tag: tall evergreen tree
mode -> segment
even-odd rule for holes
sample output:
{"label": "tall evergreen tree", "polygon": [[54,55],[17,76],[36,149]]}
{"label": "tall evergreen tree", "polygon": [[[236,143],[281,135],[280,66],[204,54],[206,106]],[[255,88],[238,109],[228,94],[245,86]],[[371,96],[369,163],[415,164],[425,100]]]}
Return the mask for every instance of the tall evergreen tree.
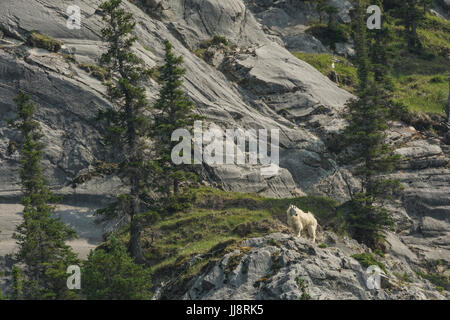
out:
{"label": "tall evergreen tree", "polygon": [[369,59],[366,30],[366,22],[364,18],[365,10],[361,0],[355,0],[354,24],[354,37],[357,59],[359,86],[357,90],[357,99],[350,100],[347,104],[347,118],[349,123],[344,132],[344,137],[353,150],[354,159],[362,160],[362,164],[358,171],[362,181],[362,189],[352,196],[351,210],[348,217],[351,231],[356,239],[363,242],[372,247],[378,247],[382,242],[383,237],[382,231],[391,224],[387,211],[382,208],[383,200],[387,198],[400,187],[399,182],[393,180],[381,178],[379,174],[391,172],[396,166],[399,156],[394,154],[392,148],[385,143],[385,132],[392,114],[391,109],[392,100],[390,91],[386,90],[385,83],[375,81]]}
{"label": "tall evergreen tree", "polygon": [[[402,6],[399,10],[400,16],[404,25],[406,30],[405,34],[409,50],[416,52],[423,48],[419,38],[417,30],[419,24],[424,18],[426,13],[426,9],[429,4],[427,1],[419,0],[405,0]],[[420,6],[422,2],[423,7]]]}
{"label": "tall evergreen tree", "polygon": [[[122,0],[109,0],[101,4],[100,8],[105,13],[103,18],[107,25],[102,31],[103,38],[108,46],[107,52],[102,55],[101,62],[111,75],[113,80],[106,83],[109,98],[116,109],[99,113],[99,118],[107,121],[107,133],[105,137],[119,164],[119,175],[122,180],[129,188],[129,193],[118,196],[115,208],[122,214],[128,215],[130,220],[130,237],[128,249],[138,264],[144,261],[141,245],[142,224],[146,216],[142,200],[144,195],[148,193],[150,175],[152,171],[151,164],[148,160],[149,147],[147,141],[151,124],[147,113],[150,109],[147,100],[145,89],[141,84],[149,74],[149,70],[144,67],[142,62],[132,51],[132,47],[137,38],[131,34],[135,27],[135,22],[131,13],[127,13],[121,6]],[[102,212],[108,211],[109,207]]]}
{"label": "tall evergreen tree", "polygon": [[191,128],[196,120],[201,118],[192,112],[194,105],[185,94],[181,88],[183,82],[182,78],[186,70],[180,67],[183,62],[182,57],[178,57],[173,53],[171,43],[165,40],[165,64],[159,68],[159,81],[162,86],[159,93],[159,97],[154,106],[160,113],[155,116],[155,129],[154,136],[157,142],[158,157],[157,162],[160,172],[164,178],[158,180],[159,187],[158,189],[165,196],[169,198],[171,194],[176,195],[179,193],[179,187],[181,183],[195,178],[193,172],[185,165],[175,165],[171,159],[171,152],[178,141],[171,141],[171,135],[176,129],[185,128]]}
{"label": "tall evergreen tree", "polygon": [[362,91],[367,87],[369,79],[370,65],[368,50],[366,26],[366,21],[365,16],[366,12],[365,7],[366,1],[362,0],[353,0],[354,8],[351,13],[352,19],[352,23],[353,37],[356,55],[355,59],[357,67],[357,71],[359,82],[358,86]]}
{"label": "tall evergreen tree", "polygon": [[21,159],[21,166],[19,172],[23,195],[21,202],[24,207],[23,212],[23,222],[18,226],[14,236],[19,246],[17,257],[18,261],[24,263],[24,283],[23,294],[25,298],[34,299],[66,299],[75,297],[74,293],[68,290],[66,284],[67,277],[66,272],[68,266],[78,262],[76,256],[65,242],[76,235],[74,231],[70,229],[58,219],[52,217],[55,208],[49,204],[54,198],[45,183],[40,163],[42,156],[43,145],[40,141],[42,135],[38,121],[32,120],[36,109],[30,101],[30,97],[21,91],[14,100],[17,107],[17,118],[9,123],[20,132],[23,139],[20,151]]}
{"label": "tall evergreen tree", "polygon": [[[450,127],[450,74],[448,77],[449,88],[448,99],[446,108],[447,122],[447,123]],[[450,63],[450,55],[448,58],[448,59]]]}
{"label": "tall evergreen tree", "polygon": [[404,119],[408,112],[408,110],[406,106],[398,102],[393,102],[393,96],[395,89],[395,84],[391,75],[392,61],[395,57],[394,50],[392,42],[394,38],[393,31],[390,25],[392,22],[390,16],[384,12],[383,4],[383,0],[376,0],[374,3],[380,7],[382,14],[382,20],[381,29],[367,30],[367,41],[369,56],[369,69],[372,74],[373,72],[373,79],[384,93],[383,92],[384,98],[383,98],[390,110],[390,118],[395,119]]}

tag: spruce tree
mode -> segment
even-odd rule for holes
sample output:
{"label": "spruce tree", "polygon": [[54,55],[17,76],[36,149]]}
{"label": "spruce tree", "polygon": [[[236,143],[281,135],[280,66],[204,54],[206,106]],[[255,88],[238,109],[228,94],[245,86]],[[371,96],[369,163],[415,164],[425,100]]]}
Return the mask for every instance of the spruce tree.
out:
{"label": "spruce tree", "polygon": [[403,6],[398,10],[404,26],[406,30],[405,34],[409,50],[418,53],[421,48],[422,50],[422,45],[419,38],[417,30],[419,23],[424,19],[426,12],[427,7],[429,4],[426,0],[422,2],[423,7],[421,7],[421,0],[405,0]]}
{"label": "spruce tree", "polygon": [[328,5],[328,0],[314,0],[315,4],[315,8],[317,13],[319,16],[319,23],[322,23],[323,21],[323,17],[324,13],[327,13],[327,9],[331,6]]}
{"label": "spruce tree", "polygon": [[[108,47],[106,52],[101,56],[101,63],[109,72],[112,80],[106,83],[109,99],[114,106],[114,109],[99,113],[99,119],[106,120],[107,131],[106,129],[105,139],[115,156],[115,160],[119,163],[118,173],[123,183],[129,187],[129,193],[118,196],[114,209],[120,213],[128,215],[130,222],[130,237],[128,249],[138,264],[144,261],[141,245],[142,224],[146,217],[142,198],[147,194],[152,169],[148,157],[149,148],[147,141],[151,124],[147,113],[150,109],[142,82],[148,77],[149,70],[144,67],[142,62],[132,51],[132,47],[137,38],[131,34],[135,27],[135,22],[131,13],[127,13],[121,6],[122,0],[110,0],[101,4],[100,8],[104,14],[103,20],[108,24],[102,31],[103,38]],[[109,211],[110,207],[99,212],[105,213]]]}
{"label": "spruce tree", "polygon": [[399,156],[394,154],[392,148],[385,143],[385,132],[392,115],[391,109],[392,105],[391,91],[386,89],[385,82],[375,81],[373,72],[368,53],[368,42],[366,32],[366,22],[364,18],[365,10],[361,0],[354,0],[355,10],[353,14],[355,49],[356,47],[356,62],[358,69],[359,85],[357,91],[357,99],[350,100],[347,104],[347,119],[349,123],[344,132],[344,137],[348,145],[352,147],[354,160],[363,161],[356,173],[361,177],[362,189],[353,195],[348,216],[349,227],[354,237],[359,240],[374,248],[382,244],[383,236],[382,231],[392,225],[388,213],[382,206],[384,200],[389,198],[400,186],[399,181],[381,178],[380,173],[388,173],[395,169]]}
{"label": "spruce tree", "polygon": [[39,141],[42,137],[39,123],[33,119],[35,108],[30,101],[30,97],[20,91],[15,100],[17,111],[17,118],[9,123],[20,132],[23,139],[20,151],[21,158],[19,171],[23,196],[21,202],[24,207],[23,212],[23,222],[18,226],[14,236],[19,246],[17,257],[18,261],[24,264],[23,297],[29,299],[67,299],[75,297],[75,294],[67,289],[66,282],[67,277],[66,272],[68,266],[78,262],[76,256],[65,242],[76,235],[74,231],[70,229],[58,219],[52,217],[55,208],[49,204],[54,198],[45,183],[40,164],[44,145]]}
{"label": "spruce tree", "polygon": [[89,254],[88,259],[83,265],[82,274],[82,289],[84,294],[88,300],[141,300],[150,299],[150,294],[149,290],[151,286],[150,270],[145,268],[141,265],[136,264],[125,248],[118,239],[112,236],[106,247],[97,249]]}
{"label": "spruce tree", "polygon": [[391,17],[384,12],[383,4],[383,0],[378,0],[374,3],[380,7],[382,14],[382,20],[381,29],[367,30],[367,43],[369,56],[368,69],[373,75],[373,79],[383,92],[384,98],[383,98],[390,110],[390,118],[395,119],[405,119],[409,112],[406,106],[398,102],[393,102],[393,96],[395,89],[395,83],[392,77],[391,72],[393,64],[392,61],[395,57],[393,45],[392,43],[394,38],[393,31],[390,25],[391,21]]}
{"label": "spruce tree", "polygon": [[13,281],[12,290],[13,291],[12,298],[14,300],[22,300],[23,298],[23,286],[21,270],[16,266],[14,266],[12,270]]}
{"label": "spruce tree", "polygon": [[[448,99],[446,108],[446,112],[447,122],[448,126],[450,126],[450,74],[448,77],[449,88]],[[450,55],[449,57],[449,64],[450,62]]]}
{"label": "spruce tree", "polygon": [[182,78],[186,70],[180,67],[183,62],[182,57],[178,57],[173,53],[171,43],[165,40],[165,64],[159,68],[159,81],[162,86],[159,93],[159,96],[154,106],[155,109],[160,111],[155,117],[155,129],[154,136],[156,140],[158,153],[158,157],[156,162],[162,178],[158,180],[158,190],[166,197],[170,197],[172,193],[175,197],[179,192],[180,184],[195,179],[195,175],[187,164],[175,165],[171,159],[171,154],[173,147],[179,142],[175,141],[171,141],[171,136],[174,131],[181,128],[190,129],[193,125],[195,121],[201,118],[193,113],[194,104],[190,101],[181,88],[183,82]]}

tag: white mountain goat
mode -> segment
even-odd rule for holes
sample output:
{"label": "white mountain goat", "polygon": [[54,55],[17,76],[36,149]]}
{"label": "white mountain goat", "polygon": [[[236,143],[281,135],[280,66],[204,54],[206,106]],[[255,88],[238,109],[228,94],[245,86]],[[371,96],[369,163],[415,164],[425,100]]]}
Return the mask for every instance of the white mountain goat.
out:
{"label": "white mountain goat", "polygon": [[310,237],[312,238],[313,242],[315,242],[316,236],[317,221],[312,213],[308,212],[306,213],[301,210],[294,205],[290,205],[287,211],[287,222],[290,228],[292,228],[299,238],[300,237],[302,230],[306,228]]}

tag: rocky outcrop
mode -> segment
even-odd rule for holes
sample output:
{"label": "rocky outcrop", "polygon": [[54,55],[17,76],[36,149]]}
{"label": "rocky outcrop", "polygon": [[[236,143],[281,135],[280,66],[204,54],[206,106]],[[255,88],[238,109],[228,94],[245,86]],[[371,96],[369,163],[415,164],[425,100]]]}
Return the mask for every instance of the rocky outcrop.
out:
{"label": "rocky outcrop", "polygon": [[[291,300],[304,299],[324,300],[353,299],[445,299],[445,297],[436,291],[432,285],[426,281],[418,279],[406,263],[391,257],[387,259],[376,257],[381,263],[386,262],[385,271],[380,271],[379,286],[371,287],[369,277],[373,275],[351,256],[358,253],[367,252],[367,248],[352,240],[340,239],[333,234],[326,232],[322,237],[325,244],[319,246],[306,239],[280,233],[271,234],[261,238],[251,238],[240,243],[234,251],[223,256],[218,262],[210,264],[188,283],[187,290],[181,297],[184,299],[213,299],[218,300],[239,299],[287,299]],[[164,298],[164,289],[178,285],[175,282],[160,290],[156,298]],[[408,282],[402,281],[400,274],[407,274]],[[170,297],[176,299],[180,297]]]}
{"label": "rocky outcrop", "polygon": [[[314,21],[319,22],[319,15],[315,9],[315,4],[311,1],[299,1],[283,0],[279,1],[257,0],[245,0],[247,5],[263,28],[264,32],[271,38],[280,43],[283,43],[286,48],[291,51],[299,51],[311,53],[331,53],[332,51],[321,43],[320,41],[313,36],[305,32],[309,25]],[[351,2],[346,0],[330,0],[330,4],[337,8],[337,18],[338,22],[346,23],[350,22],[349,10],[352,8]],[[344,48],[340,49],[338,44],[337,49],[347,54],[353,54],[352,49]],[[327,21],[328,17],[325,12],[323,15],[323,22]]]}

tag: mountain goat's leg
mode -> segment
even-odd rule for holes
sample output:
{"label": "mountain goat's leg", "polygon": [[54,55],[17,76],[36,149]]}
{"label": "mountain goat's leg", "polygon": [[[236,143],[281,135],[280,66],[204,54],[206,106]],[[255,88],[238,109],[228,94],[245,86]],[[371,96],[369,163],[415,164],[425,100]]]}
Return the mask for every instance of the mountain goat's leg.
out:
{"label": "mountain goat's leg", "polygon": [[316,233],[316,225],[309,225],[308,228],[308,232],[310,236],[312,239],[313,243],[315,243]]}
{"label": "mountain goat's leg", "polygon": [[297,237],[301,237],[301,233],[303,229],[303,226],[301,222],[299,220],[298,225],[298,232]]}

